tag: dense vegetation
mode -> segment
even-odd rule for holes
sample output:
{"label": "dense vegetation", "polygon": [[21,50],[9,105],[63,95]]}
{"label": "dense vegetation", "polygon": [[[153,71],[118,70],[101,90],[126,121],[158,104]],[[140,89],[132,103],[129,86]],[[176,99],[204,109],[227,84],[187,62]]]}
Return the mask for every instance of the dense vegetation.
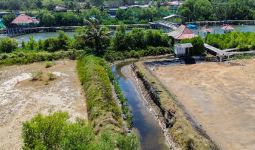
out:
{"label": "dense vegetation", "polygon": [[99,26],[97,21],[91,21],[89,26],[78,29],[76,34],[74,38],[68,37],[64,32],[60,31],[58,37],[50,38],[43,40],[36,41],[32,36],[28,42],[22,42],[19,48],[16,40],[9,38],[2,38],[0,41],[0,61],[4,64],[25,63],[29,63],[39,61],[51,60],[55,60],[59,58],[67,58],[69,57],[74,59],[82,53],[93,54],[105,57],[108,61],[112,61],[124,59],[129,58],[138,58],[144,56],[157,55],[161,55],[171,53],[170,40],[167,35],[162,32],[158,30],[144,30],[135,28],[129,32],[127,32],[124,25],[121,25],[113,36],[109,35],[112,33],[105,27]]}
{"label": "dense vegetation", "polygon": [[180,42],[183,43],[191,43],[193,46],[194,47],[190,48],[189,54],[193,56],[195,55],[195,56],[204,54],[205,53],[204,42],[202,38],[200,37],[195,37],[191,39],[185,39]]}
{"label": "dense vegetation", "polygon": [[81,56],[85,52],[82,50],[73,50],[69,49],[71,50],[65,51],[50,52],[42,51],[19,51],[11,53],[4,53],[0,54],[0,66],[5,65],[22,64],[26,64],[36,62],[45,61],[49,61],[63,59],[67,58],[72,60],[77,58]]}
{"label": "dense vegetation", "polygon": [[[101,58],[93,56],[86,56],[79,60],[77,64],[77,68],[79,77],[82,85],[86,94],[86,100],[87,102],[89,119],[94,130],[96,134],[100,134],[106,132],[112,135],[113,138],[119,134],[123,132],[123,123],[122,112],[127,116],[126,107],[123,106],[121,110],[117,104],[117,100],[113,96],[112,88],[111,85],[111,81],[109,77],[110,73],[109,67],[106,62],[106,61]],[[130,149],[130,150],[139,148],[137,140],[133,135],[133,138],[128,138],[131,140],[126,143],[125,147],[121,147],[121,149]],[[126,105],[126,103],[120,99],[122,105]],[[112,80],[114,79],[110,76]],[[120,93],[117,94],[120,96]]]}
{"label": "dense vegetation", "polygon": [[244,50],[255,49],[255,33],[250,33],[234,32],[230,32],[232,33],[220,34],[210,34],[206,36],[205,41],[207,43],[215,47],[222,49],[235,48],[239,48],[240,51]]}
{"label": "dense vegetation", "polygon": [[150,1],[148,0],[7,0],[0,0],[0,9],[4,9],[4,10],[8,9],[13,10],[26,10],[31,9],[29,10],[41,9],[43,8],[44,9],[52,10],[56,7],[54,6],[64,6],[68,9],[73,10],[77,10],[86,8],[90,8],[92,6],[96,6],[100,7],[104,6],[115,7],[123,5],[132,4],[137,4],[137,2],[140,4],[148,3]]}
{"label": "dense vegetation", "polygon": [[162,19],[162,18],[171,14],[171,10],[167,7],[151,7],[147,8],[142,8],[144,9],[138,8],[129,8],[125,10],[123,9],[118,9],[116,13],[116,20],[123,22],[127,24],[128,24],[147,23]]}
{"label": "dense vegetation", "polygon": [[61,112],[57,112],[49,116],[37,115],[30,121],[23,123],[22,135],[24,142],[23,149],[35,149],[42,150],[57,149],[64,150],[68,149],[85,150],[83,149],[90,150],[111,150],[115,148],[122,150],[133,150],[137,149],[138,145],[137,141],[135,136],[131,134],[127,136],[119,134],[115,134],[114,137],[111,132],[104,132],[99,135],[95,135],[95,134],[91,126],[83,120],[78,119],[76,122],[72,123],[68,121],[69,118],[67,113]]}
{"label": "dense vegetation", "polygon": [[185,0],[184,4],[179,8],[179,14],[180,14],[186,17],[186,21],[195,21],[200,20],[198,21],[209,20],[244,20],[255,19],[255,1],[253,0],[223,0],[225,1],[219,0]]}

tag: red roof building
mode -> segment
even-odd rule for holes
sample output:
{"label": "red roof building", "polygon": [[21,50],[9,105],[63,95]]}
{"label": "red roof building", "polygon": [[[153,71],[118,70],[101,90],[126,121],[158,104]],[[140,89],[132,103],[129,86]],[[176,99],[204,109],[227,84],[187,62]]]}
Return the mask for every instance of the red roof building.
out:
{"label": "red roof building", "polygon": [[12,24],[21,25],[26,25],[35,24],[39,24],[39,20],[38,20],[35,18],[28,16],[24,14],[22,14],[18,16],[12,21]]}
{"label": "red roof building", "polygon": [[168,33],[168,37],[169,36],[175,39],[175,40],[190,39],[196,37],[197,35],[195,34],[188,28],[184,25],[179,26],[175,31],[173,31]]}
{"label": "red roof building", "polygon": [[222,25],[224,26],[220,29],[223,29],[225,31],[231,31],[235,29],[230,25],[228,24],[225,25]]}

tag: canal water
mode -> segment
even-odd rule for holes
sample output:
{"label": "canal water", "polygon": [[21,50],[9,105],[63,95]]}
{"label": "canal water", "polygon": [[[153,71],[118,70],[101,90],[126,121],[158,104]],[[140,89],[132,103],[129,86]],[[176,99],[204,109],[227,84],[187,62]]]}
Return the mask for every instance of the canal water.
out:
{"label": "canal water", "polygon": [[[15,37],[14,37],[18,42],[20,44],[23,42],[21,41],[28,42],[29,40],[29,39],[31,36],[34,37],[35,41],[39,41],[40,39],[43,40],[53,37],[57,37],[58,35],[58,33],[56,32],[44,32],[42,33],[35,33],[27,34]],[[75,32],[64,32],[68,35],[66,36],[73,37],[74,37]],[[0,34],[0,38],[6,37],[8,35]]]}
{"label": "canal water", "polygon": [[[231,26],[236,30],[234,31],[247,32],[255,32],[255,25],[235,25]],[[213,33],[211,34],[224,34],[224,30],[220,29],[223,27],[221,26],[209,26],[209,28],[213,29]],[[192,30],[194,33],[199,35],[203,37],[207,36],[206,35],[206,33],[204,33],[202,27],[200,27],[196,30]]]}
{"label": "canal water", "polygon": [[[58,36],[58,32],[47,32],[43,33],[35,33],[23,35],[15,37],[13,38],[17,39],[18,43],[22,43],[23,42],[21,41],[28,42],[30,37],[33,36],[35,40],[35,41],[39,41],[40,39],[43,40],[53,37],[57,37]],[[76,32],[64,32],[68,35],[66,36],[73,37],[75,33]]]}
{"label": "canal water", "polygon": [[133,125],[134,127],[137,131],[140,137],[141,145],[143,150],[165,150],[169,149],[166,144],[162,129],[161,128],[153,115],[146,106],[144,101],[138,92],[138,90],[133,80],[126,76],[126,73],[129,72],[128,65],[124,66],[120,65],[118,66],[113,66],[112,70],[119,83],[125,97],[127,98],[129,107],[132,111],[133,117]]}

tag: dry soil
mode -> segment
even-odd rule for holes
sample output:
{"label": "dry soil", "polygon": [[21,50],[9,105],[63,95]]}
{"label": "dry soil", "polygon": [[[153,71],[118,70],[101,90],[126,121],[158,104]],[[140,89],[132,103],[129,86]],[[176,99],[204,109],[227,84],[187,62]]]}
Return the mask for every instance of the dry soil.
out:
{"label": "dry soil", "polygon": [[170,92],[177,96],[177,100],[182,104],[188,112],[216,143],[221,149],[228,150],[255,150],[255,59],[249,60],[240,60],[223,63],[205,63],[190,65],[162,66],[154,68],[152,72],[156,75],[163,85],[164,84]]}
{"label": "dry soil", "polygon": [[[21,149],[22,145],[21,131],[22,129],[22,122],[29,120],[37,113],[48,114],[58,111],[64,111],[69,113],[70,117],[70,121],[74,121],[78,117],[83,119],[87,119],[87,113],[84,95],[79,82],[76,71],[76,62],[74,61],[64,60],[55,62],[56,64],[50,68],[45,69],[45,63],[36,63],[28,65],[12,66],[4,67],[0,69],[0,150],[16,150]],[[42,71],[44,75],[42,81],[31,81],[33,72],[37,72]],[[51,72],[56,76],[56,79],[51,81],[47,81],[47,74]]]}

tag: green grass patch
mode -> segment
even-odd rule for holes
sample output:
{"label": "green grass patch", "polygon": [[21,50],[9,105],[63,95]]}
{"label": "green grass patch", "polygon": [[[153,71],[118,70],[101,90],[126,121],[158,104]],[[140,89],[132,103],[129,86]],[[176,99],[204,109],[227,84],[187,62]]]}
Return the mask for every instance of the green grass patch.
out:
{"label": "green grass patch", "polygon": [[59,51],[55,52],[37,51],[33,51],[29,52],[25,51],[19,51],[11,53],[4,53],[0,54],[0,66],[6,65],[23,64],[27,64],[35,62],[47,61],[51,61],[56,60],[68,58],[71,59],[76,59],[76,58],[81,56],[84,52],[83,50],[71,50],[67,51]]}

